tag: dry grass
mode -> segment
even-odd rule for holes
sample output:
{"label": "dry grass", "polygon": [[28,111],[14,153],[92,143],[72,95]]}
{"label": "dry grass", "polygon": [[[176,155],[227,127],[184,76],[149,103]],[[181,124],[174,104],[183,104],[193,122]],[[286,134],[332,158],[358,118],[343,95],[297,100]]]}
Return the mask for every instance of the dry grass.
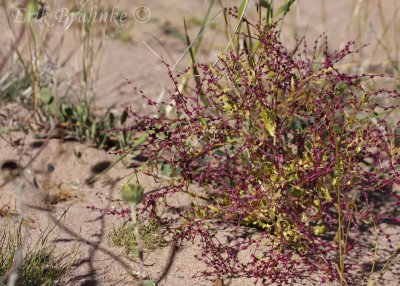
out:
{"label": "dry grass", "polygon": [[44,180],[42,183],[42,188],[45,194],[44,195],[44,203],[49,206],[57,205],[58,204],[62,202],[68,201],[73,199],[78,198],[77,194],[72,190],[67,187],[63,186],[62,182],[58,184],[53,181],[48,180]]}
{"label": "dry grass", "polygon": [[10,204],[4,204],[0,209],[0,218],[7,218],[12,217],[17,215],[17,214],[16,210],[11,208]]}

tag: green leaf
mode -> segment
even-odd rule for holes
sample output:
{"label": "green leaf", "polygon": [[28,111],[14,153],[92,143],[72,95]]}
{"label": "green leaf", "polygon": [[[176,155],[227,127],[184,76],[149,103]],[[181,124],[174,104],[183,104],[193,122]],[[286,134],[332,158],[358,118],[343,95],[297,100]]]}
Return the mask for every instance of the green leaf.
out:
{"label": "green leaf", "polygon": [[222,157],[226,157],[226,153],[224,151],[220,150],[215,150],[214,153],[214,155]]}
{"label": "green leaf", "polygon": [[51,92],[49,88],[42,88],[40,92],[40,98],[43,103],[47,105],[49,105],[54,99],[54,98],[51,94]]}
{"label": "green leaf", "polygon": [[93,123],[91,127],[91,136],[89,137],[95,138],[97,137],[98,133],[97,123],[96,121],[94,122]]}
{"label": "green leaf", "polygon": [[315,235],[321,235],[326,233],[327,229],[325,225],[322,225],[314,227],[314,231]]}
{"label": "green leaf", "polygon": [[283,14],[284,17],[288,12],[289,12],[291,7],[295,2],[297,0],[287,0],[286,4],[285,4],[278,8],[277,12],[275,16],[276,17],[277,17],[282,14]]}
{"label": "green leaf", "polygon": [[165,116],[167,112],[166,111],[166,107],[163,105],[162,104],[159,108],[159,113],[160,111],[159,115],[160,117]]}
{"label": "green leaf", "polygon": [[242,159],[243,161],[246,165],[250,163],[250,154],[248,149],[244,151],[242,155]]}
{"label": "green leaf", "polygon": [[39,11],[40,7],[38,2],[37,0],[33,0],[29,2],[26,8],[25,17],[27,22],[29,22],[33,19],[38,18]]}
{"label": "green leaf", "polygon": [[289,191],[289,193],[296,197],[301,197],[301,191],[299,189],[291,187],[288,191]]}
{"label": "green leaf", "polygon": [[265,109],[263,109],[260,114],[261,118],[262,122],[263,120],[264,125],[268,132],[272,137],[275,137],[275,133],[276,125],[275,118],[274,114],[270,111]]}
{"label": "green leaf", "polygon": [[262,8],[263,7],[269,9],[273,8],[272,7],[270,3],[266,0],[260,0],[259,2]]}
{"label": "green leaf", "polygon": [[71,117],[73,114],[73,109],[71,105],[72,104],[64,103],[62,104],[61,105],[61,111],[63,116],[67,117]]}
{"label": "green leaf", "polygon": [[156,285],[155,282],[154,282],[151,280],[144,280],[142,284],[144,286],[155,286]]}
{"label": "green leaf", "polygon": [[295,131],[299,131],[303,129],[303,127],[301,121],[297,118],[295,118],[292,123],[291,128],[291,129]]}
{"label": "green leaf", "polygon": [[208,208],[214,212],[218,213],[219,211],[220,213],[220,208],[217,207],[213,205],[208,205]]}
{"label": "green leaf", "polygon": [[161,170],[163,175],[166,176],[170,176],[171,172],[171,166],[167,163],[163,163],[165,164],[162,164]]}
{"label": "green leaf", "polygon": [[126,110],[124,110],[121,116],[120,122],[122,126],[123,125],[124,125],[128,117],[128,114]]}
{"label": "green leaf", "polygon": [[48,108],[50,112],[50,113],[55,114],[56,107],[55,106],[55,102],[53,99],[50,103],[49,105],[48,103]]}
{"label": "green leaf", "polygon": [[240,6],[238,11],[238,15],[239,19],[243,18],[244,15],[248,5],[249,0],[243,0]]}
{"label": "green leaf", "polygon": [[109,114],[109,125],[112,129],[115,125],[115,117],[113,113],[111,111]]}
{"label": "green leaf", "polygon": [[160,132],[156,134],[156,137],[161,140],[163,140],[167,137],[165,133],[164,132]]}
{"label": "green leaf", "polygon": [[199,121],[202,126],[207,127],[207,120],[204,118],[199,118]]}
{"label": "green leaf", "polygon": [[182,168],[178,167],[177,167],[173,169],[170,175],[170,177],[173,177],[180,176],[182,172]]}
{"label": "green leaf", "polygon": [[89,116],[89,111],[86,104],[84,103],[82,103],[78,105],[76,110],[78,117],[79,117],[82,124],[86,124],[88,122]]}

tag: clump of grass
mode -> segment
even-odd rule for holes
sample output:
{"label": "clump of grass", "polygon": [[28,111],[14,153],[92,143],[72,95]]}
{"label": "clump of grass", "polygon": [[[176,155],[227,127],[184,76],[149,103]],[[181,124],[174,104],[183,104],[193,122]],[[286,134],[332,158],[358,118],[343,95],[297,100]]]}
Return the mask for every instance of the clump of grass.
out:
{"label": "clump of grass", "polygon": [[[140,225],[140,233],[144,248],[148,250],[153,250],[163,246],[167,243],[163,235],[163,229],[161,225],[158,221],[154,220],[150,220],[148,224],[145,225],[143,224]],[[109,235],[109,240],[112,245],[123,249],[128,254],[133,253],[137,249],[138,245],[135,235],[133,231],[128,225],[123,225],[117,228],[114,227],[112,231]]]}
{"label": "clump of grass", "polygon": [[60,285],[65,277],[72,263],[72,259],[67,255],[56,255],[53,246],[49,246],[45,243],[47,239],[40,239],[35,245],[23,246],[23,241],[20,228],[14,232],[4,232],[0,238],[0,284],[5,283],[12,285],[13,276],[17,278],[15,286],[24,286],[28,285],[33,286],[44,286]]}

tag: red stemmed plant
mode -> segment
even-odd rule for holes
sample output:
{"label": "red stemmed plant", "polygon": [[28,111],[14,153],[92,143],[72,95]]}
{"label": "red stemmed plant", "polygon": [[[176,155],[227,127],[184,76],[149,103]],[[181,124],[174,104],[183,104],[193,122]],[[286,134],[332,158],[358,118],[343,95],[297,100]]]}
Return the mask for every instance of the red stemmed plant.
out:
{"label": "red stemmed plant", "polygon": [[[343,284],[351,282],[357,264],[353,257],[371,249],[363,249],[361,228],[375,229],[377,235],[384,233],[379,226],[383,219],[399,223],[394,215],[375,212],[372,197],[381,197],[398,204],[398,194],[392,189],[399,181],[399,121],[394,118],[399,92],[372,88],[374,80],[381,75],[349,74],[341,71],[339,64],[346,56],[357,52],[351,42],[339,51],[329,52],[326,38],[318,54],[318,39],[310,54],[305,44],[303,53],[292,53],[281,43],[277,29],[247,23],[255,33],[241,35],[243,46],[238,53],[230,51],[224,53],[215,65],[197,63],[196,68],[200,73],[192,90],[182,91],[178,82],[183,73],[174,73],[167,63],[168,73],[175,87],[167,102],[154,102],[135,87],[155,114],[143,115],[127,110],[134,123],[127,129],[146,136],[146,140],[135,149],[148,159],[143,171],[157,179],[161,176],[158,166],[162,166],[171,179],[160,190],[147,194],[140,205],[141,215],[160,219],[178,239],[196,241],[200,247],[199,259],[209,266],[207,273],[215,276],[250,277],[262,282],[284,284],[309,276],[324,282],[338,280]],[[230,234],[251,227],[258,232],[238,239],[223,239],[217,232],[223,227]],[[180,195],[192,198],[193,202],[186,208],[177,207],[173,198]]]}

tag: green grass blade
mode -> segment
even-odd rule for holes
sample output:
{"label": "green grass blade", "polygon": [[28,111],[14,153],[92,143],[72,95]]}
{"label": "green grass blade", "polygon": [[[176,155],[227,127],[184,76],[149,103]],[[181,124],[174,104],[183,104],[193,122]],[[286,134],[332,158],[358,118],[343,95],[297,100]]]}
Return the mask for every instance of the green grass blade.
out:
{"label": "green grass blade", "polygon": [[196,44],[195,51],[196,53],[198,50],[198,49],[200,46],[201,45],[203,32],[207,26],[209,22],[212,10],[216,2],[216,0],[212,0],[209,6],[206,14],[202,22],[200,29],[198,33],[198,40]]}
{"label": "green grass blade", "polygon": [[190,50],[194,44],[198,45],[199,47],[201,40],[202,42],[202,36],[205,31],[206,27],[213,21],[215,20],[215,18],[220,14],[218,14],[211,19],[210,18],[211,13],[212,9],[215,4],[216,0],[212,0],[212,1],[209,6],[207,13],[204,19],[203,20],[201,27],[196,37],[193,41],[185,50],[178,59],[177,61],[172,68],[172,70],[176,70],[175,69],[187,52],[190,52]]}
{"label": "green grass blade", "polygon": [[239,8],[238,12],[238,16],[239,20],[238,25],[235,32],[236,36],[236,45],[235,45],[237,50],[236,50],[238,54],[240,47],[240,37],[239,33],[241,30],[242,25],[244,16],[248,6],[249,0],[243,0]]}
{"label": "green grass blade", "polygon": [[[184,25],[186,37],[187,44],[189,48],[189,53],[191,58],[193,73],[196,83],[197,84],[201,87],[201,82],[199,78],[200,74],[195,64],[196,64],[195,52],[194,51],[188,34],[187,29],[186,21],[184,18]],[[209,102],[206,97],[202,90],[200,93],[201,102],[202,101],[204,105],[209,105]]]}

